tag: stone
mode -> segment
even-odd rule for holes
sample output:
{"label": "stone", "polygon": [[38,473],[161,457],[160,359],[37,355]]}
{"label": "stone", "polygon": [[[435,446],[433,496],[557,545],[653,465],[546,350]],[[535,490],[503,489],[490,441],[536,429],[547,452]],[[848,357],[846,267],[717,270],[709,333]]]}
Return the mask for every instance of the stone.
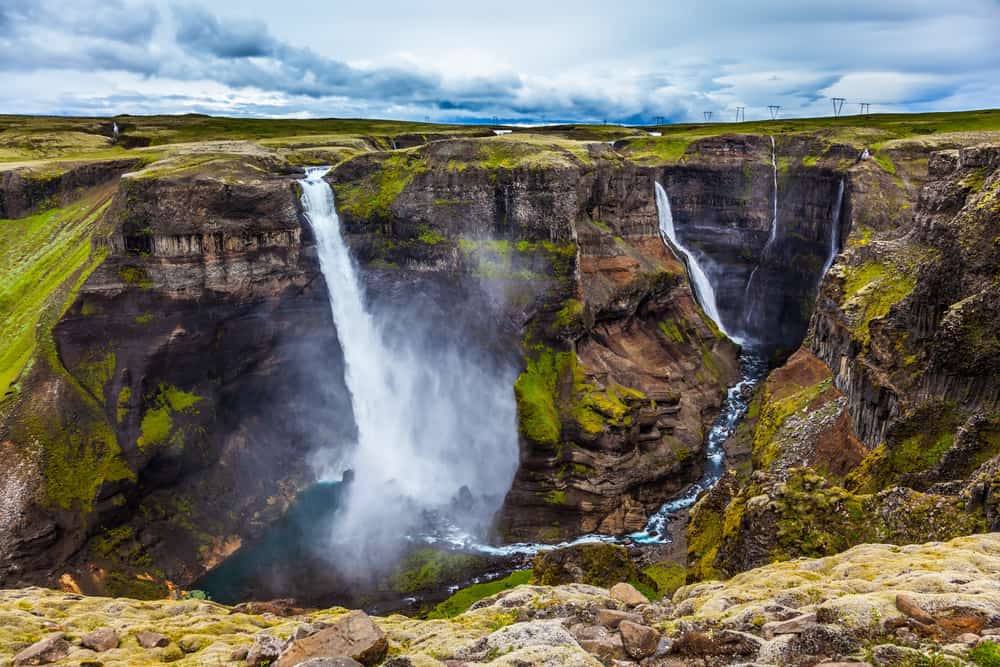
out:
{"label": "stone", "polygon": [[502,655],[519,648],[533,646],[558,646],[579,647],[578,641],[565,629],[560,621],[534,621],[516,623],[498,630],[487,637],[484,646],[487,654]]}
{"label": "stone", "polygon": [[934,625],[936,620],[920,607],[920,606],[911,596],[905,593],[898,593],[895,600],[896,607],[900,612],[924,625]]}
{"label": "stone", "polygon": [[104,627],[83,634],[80,641],[81,645],[98,653],[107,651],[118,647],[119,643],[119,638],[116,631],[110,628]]}
{"label": "stone", "polygon": [[619,610],[603,609],[599,609],[596,614],[596,621],[598,624],[612,629],[617,628],[622,621],[627,620],[639,624],[643,623],[643,619],[640,614],[627,612]]}
{"label": "stone", "polygon": [[970,646],[974,646],[980,640],[980,636],[974,633],[963,633],[955,638],[956,642]]}
{"label": "stone", "polygon": [[619,582],[639,577],[639,571],[623,546],[598,542],[580,544],[542,552],[533,560],[533,569],[536,580],[543,585],[554,585],[570,583],[581,583],[608,588]]}
{"label": "stone", "polygon": [[346,657],[326,657],[322,658],[312,658],[303,662],[298,663],[295,667],[362,667],[361,663]]}
{"label": "stone", "polygon": [[622,582],[612,586],[609,592],[611,597],[629,607],[634,607],[639,605],[649,603],[649,599],[629,583]]}
{"label": "stone", "polygon": [[249,646],[241,646],[236,648],[230,653],[229,660],[233,662],[239,662],[244,661],[247,659],[250,648]]}
{"label": "stone", "polygon": [[144,630],[135,633],[135,637],[139,645],[144,648],[149,649],[166,647],[170,643],[167,637],[159,633]]}
{"label": "stone", "polygon": [[1000,627],[995,627],[991,628],[985,628],[979,633],[983,636],[1000,636]]}
{"label": "stone", "polygon": [[361,611],[353,611],[336,619],[330,626],[311,635],[294,641],[279,658],[277,667],[292,667],[311,658],[330,657],[348,657],[365,665],[373,665],[383,658],[388,649],[388,640],[385,633],[368,615]]}
{"label": "stone", "polygon": [[628,620],[623,620],[619,626],[622,640],[626,653],[631,657],[638,660],[652,656],[658,648],[660,637],[660,633],[654,629]]}
{"label": "stone", "polygon": [[59,633],[38,641],[14,656],[13,665],[18,667],[49,664],[62,659],[69,655],[72,646],[65,639],[63,635]]}
{"label": "stone", "polygon": [[805,627],[800,633],[795,635],[790,645],[790,650],[796,655],[823,657],[834,659],[851,654],[859,645],[858,640],[843,626],[831,624],[812,624]]}
{"label": "stone", "polygon": [[800,634],[807,626],[816,623],[816,613],[807,613],[785,621],[777,621],[765,623],[762,627],[763,636],[767,639],[771,639],[778,635],[789,634]]}
{"label": "stone", "polygon": [[600,659],[602,662],[606,662],[625,659],[627,656],[622,637],[617,634],[610,634],[604,638],[586,639],[580,640],[580,645],[584,650]]}
{"label": "stone", "polygon": [[284,647],[284,642],[275,636],[265,633],[258,633],[254,638],[254,643],[250,648],[246,656],[246,661],[249,667],[256,667],[273,664],[280,656]]}

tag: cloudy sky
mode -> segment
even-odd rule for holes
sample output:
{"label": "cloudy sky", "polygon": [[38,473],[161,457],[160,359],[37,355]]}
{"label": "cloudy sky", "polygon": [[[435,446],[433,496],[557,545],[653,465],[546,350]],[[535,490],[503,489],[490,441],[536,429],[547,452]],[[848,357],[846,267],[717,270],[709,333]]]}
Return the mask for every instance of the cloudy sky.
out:
{"label": "cloudy sky", "polygon": [[199,112],[226,115],[310,117],[344,116],[468,122],[496,117],[508,122],[602,121],[646,123],[661,115],[670,121],[701,120],[703,111],[712,110],[715,118],[733,118],[736,106],[746,106],[746,119],[766,117],[768,104],[781,104],[785,116],[831,114],[831,95],[848,98],[848,111],[867,100],[874,111],[1000,108],[1000,0],[613,0],[509,0],[502,2],[344,0],[217,0],[210,2],[139,0],[0,0],[0,113],[114,114]]}

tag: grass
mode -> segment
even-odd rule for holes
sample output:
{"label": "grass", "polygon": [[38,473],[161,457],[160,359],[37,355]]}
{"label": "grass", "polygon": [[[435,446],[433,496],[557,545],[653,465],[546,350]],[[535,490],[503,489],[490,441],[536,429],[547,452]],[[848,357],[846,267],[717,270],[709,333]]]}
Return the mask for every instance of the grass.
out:
{"label": "grass", "polygon": [[451,618],[465,612],[476,602],[506,590],[530,583],[534,572],[530,569],[514,572],[506,577],[489,582],[477,584],[461,589],[439,604],[426,617],[430,619],[438,619]]}
{"label": "grass", "polygon": [[75,288],[65,294],[60,288],[82,281],[80,274],[102,251],[92,251],[90,239],[99,219],[109,202],[108,194],[104,193],[90,196],[67,207],[48,210],[26,218],[15,220],[0,220],[0,257],[5,268],[0,279],[0,341],[0,397],[10,394],[16,382],[31,362],[38,348],[38,325],[46,314],[53,314],[56,320],[75,297]]}
{"label": "grass", "polygon": [[843,292],[845,309],[853,313],[855,318],[853,330],[856,339],[866,345],[870,339],[870,323],[885,316],[893,306],[911,293],[917,283],[915,277],[905,274],[897,268],[883,263],[869,262],[860,266],[844,268]]}

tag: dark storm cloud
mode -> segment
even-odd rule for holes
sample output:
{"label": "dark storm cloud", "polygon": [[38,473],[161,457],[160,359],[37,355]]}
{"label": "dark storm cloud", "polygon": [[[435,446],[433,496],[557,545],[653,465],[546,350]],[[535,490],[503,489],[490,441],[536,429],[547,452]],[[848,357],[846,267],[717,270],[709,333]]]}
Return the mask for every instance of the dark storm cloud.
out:
{"label": "dark storm cloud", "polygon": [[[95,106],[164,111],[203,110],[239,114],[341,114],[465,120],[499,117],[511,120],[649,121],[653,116],[694,120],[709,108],[727,115],[736,104],[748,106],[748,118],[776,102],[790,114],[826,113],[830,95],[870,100],[886,109],[1000,105],[1000,50],[995,28],[1000,20],[1000,5],[990,0],[969,0],[951,7],[924,0],[842,0],[834,5],[785,0],[761,4],[728,0],[685,4],[624,0],[620,11],[608,13],[596,1],[538,3],[530,0],[510,0],[507,13],[532,19],[498,23],[494,9],[455,0],[442,0],[431,8],[400,4],[389,11],[384,3],[315,5],[300,14],[261,0],[218,0],[210,5],[153,0],[55,1],[3,0],[0,4],[0,69],[6,72],[14,93],[0,111],[84,110]],[[43,73],[50,85],[36,87],[30,78]]]}

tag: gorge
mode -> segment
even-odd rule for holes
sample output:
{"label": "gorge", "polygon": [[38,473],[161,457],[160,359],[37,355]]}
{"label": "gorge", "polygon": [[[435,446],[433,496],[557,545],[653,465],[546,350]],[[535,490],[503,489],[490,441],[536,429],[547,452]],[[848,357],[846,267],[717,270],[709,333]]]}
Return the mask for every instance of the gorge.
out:
{"label": "gorge", "polygon": [[[191,587],[214,569],[264,543],[298,498],[314,492],[329,517],[311,517],[296,597],[377,607],[386,591],[434,602],[453,585],[523,566],[538,546],[589,537],[625,540],[644,563],[680,562],[690,582],[731,575],[781,559],[834,554],[867,540],[908,544],[996,529],[997,386],[996,310],[997,122],[995,111],[876,120],[869,126],[782,123],[686,128],[551,127],[496,134],[489,128],[407,125],[389,128],[348,121],[266,143],[228,138],[223,123],[192,146],[169,139],[186,121],[131,118],[117,121],[123,137],[150,137],[151,147],[3,170],[0,214],[29,248],[7,243],[15,275],[29,281],[41,261],[67,269],[37,291],[43,317],[17,319],[4,353],[0,438],[10,474],[0,483],[0,582],[150,598]],[[31,291],[9,282],[1,295],[7,305]],[[80,119],[76,132],[104,132],[101,124]],[[277,598],[289,589],[259,586]]]}

